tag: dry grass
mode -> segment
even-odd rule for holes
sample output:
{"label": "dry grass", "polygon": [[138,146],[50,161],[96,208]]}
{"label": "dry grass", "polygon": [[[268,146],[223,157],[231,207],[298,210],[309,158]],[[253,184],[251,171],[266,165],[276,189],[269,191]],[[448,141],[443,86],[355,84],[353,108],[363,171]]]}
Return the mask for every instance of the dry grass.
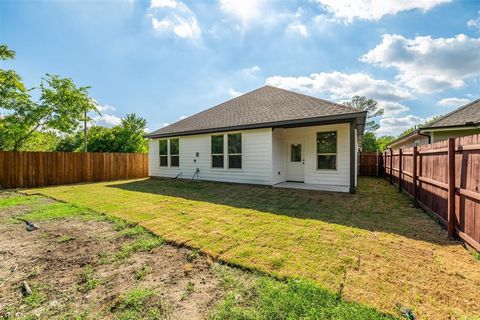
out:
{"label": "dry grass", "polygon": [[31,193],[39,192],[45,195],[138,223],[169,241],[196,248],[223,261],[266,272],[281,277],[300,277],[312,279],[335,293],[341,288],[346,299],[371,305],[381,310],[397,314],[398,305],[410,308],[423,319],[449,319],[480,314],[478,295],[480,291],[480,263],[457,242],[447,240],[446,233],[439,225],[419,210],[412,207],[408,198],[380,179],[362,178],[357,195],[202,182],[198,183],[154,179],[88,184],[45,188],[27,191]]}

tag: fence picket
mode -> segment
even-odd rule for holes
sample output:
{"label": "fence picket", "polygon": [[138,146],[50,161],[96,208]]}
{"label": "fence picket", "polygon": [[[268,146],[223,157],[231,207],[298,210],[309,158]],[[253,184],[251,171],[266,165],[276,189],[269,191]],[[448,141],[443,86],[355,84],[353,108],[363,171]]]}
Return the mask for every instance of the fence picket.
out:
{"label": "fence picket", "polygon": [[24,188],[85,182],[117,180],[124,179],[144,178],[148,176],[148,154],[121,153],[83,153],[51,152],[25,152],[3,151],[0,154],[0,185],[4,188]]}
{"label": "fence picket", "polygon": [[[448,140],[413,148],[413,152],[405,150],[399,150],[397,155],[391,149],[383,154],[383,163],[384,177],[392,183],[399,183],[398,187],[413,196],[414,205],[421,207],[437,216],[440,221],[446,225],[449,236],[457,236],[470,246],[480,251],[480,135],[475,135],[459,138],[452,138]],[[412,185],[409,189],[405,173],[411,167]],[[399,167],[394,167],[394,157],[398,158]],[[398,180],[393,178],[398,171]],[[390,163],[387,167],[387,158]]]}

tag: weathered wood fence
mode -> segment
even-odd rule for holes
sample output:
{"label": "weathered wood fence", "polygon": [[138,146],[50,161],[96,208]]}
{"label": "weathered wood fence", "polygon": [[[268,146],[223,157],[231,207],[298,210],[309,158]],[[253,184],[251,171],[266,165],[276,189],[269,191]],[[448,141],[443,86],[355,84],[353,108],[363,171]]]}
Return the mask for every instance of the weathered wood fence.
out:
{"label": "weathered wood fence", "polygon": [[450,237],[457,236],[475,249],[480,250],[480,135],[473,135],[439,142],[432,144],[417,147],[386,151],[383,155],[384,176],[393,184],[397,185],[400,191],[404,191],[412,195],[415,204],[434,215],[446,226]]}
{"label": "weathered wood fence", "polygon": [[358,174],[361,176],[381,176],[383,172],[382,169],[383,168],[382,164],[383,158],[381,153],[371,152],[361,152],[359,155],[359,167]]}
{"label": "weathered wood fence", "polygon": [[2,151],[0,154],[0,185],[4,188],[21,188],[40,187],[54,185],[72,184],[76,183],[141,178],[148,176],[148,155],[136,153],[94,153],[72,152],[24,152]]}

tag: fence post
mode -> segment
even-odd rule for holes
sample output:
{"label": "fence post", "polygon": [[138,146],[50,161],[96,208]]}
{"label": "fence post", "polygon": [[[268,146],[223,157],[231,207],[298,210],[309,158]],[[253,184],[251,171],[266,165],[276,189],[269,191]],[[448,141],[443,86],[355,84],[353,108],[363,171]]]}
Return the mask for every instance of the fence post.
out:
{"label": "fence post", "polygon": [[413,187],[412,191],[413,195],[414,207],[418,207],[418,203],[417,186],[418,175],[417,174],[417,146],[414,146],[413,149],[413,157],[412,155],[413,161],[412,175]]}
{"label": "fence post", "polygon": [[448,183],[448,236],[452,239],[455,235],[456,220],[455,213],[455,153],[455,138],[448,138],[448,178],[449,176]]}
{"label": "fence post", "polygon": [[390,184],[393,184],[393,150],[394,149],[390,148]]}
{"label": "fence post", "polygon": [[399,186],[398,187],[400,193],[402,190],[402,165],[403,161],[402,156],[403,158],[403,152],[401,147],[399,150],[399,175],[398,182]]}

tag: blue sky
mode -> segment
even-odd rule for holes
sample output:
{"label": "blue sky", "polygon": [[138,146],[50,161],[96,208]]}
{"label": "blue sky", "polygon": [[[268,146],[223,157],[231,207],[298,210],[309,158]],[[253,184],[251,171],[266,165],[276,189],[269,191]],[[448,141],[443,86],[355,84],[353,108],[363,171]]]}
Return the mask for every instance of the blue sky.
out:
{"label": "blue sky", "polygon": [[365,95],[379,101],[387,113],[379,120],[382,126],[378,134],[396,134],[436,114],[444,114],[469,101],[480,98],[480,1],[416,0],[389,1],[365,0],[256,1],[252,0],[184,1],[173,0],[63,1],[18,1],[0,0],[0,41],[17,52],[16,60],[5,65],[20,72],[29,87],[37,86],[45,72],[73,78],[78,84],[92,86],[90,93],[102,107],[104,117],[97,121],[112,125],[124,114],[134,112],[148,120],[148,128],[152,130],[264,85],[269,84],[339,102],[349,99],[352,95]]}

